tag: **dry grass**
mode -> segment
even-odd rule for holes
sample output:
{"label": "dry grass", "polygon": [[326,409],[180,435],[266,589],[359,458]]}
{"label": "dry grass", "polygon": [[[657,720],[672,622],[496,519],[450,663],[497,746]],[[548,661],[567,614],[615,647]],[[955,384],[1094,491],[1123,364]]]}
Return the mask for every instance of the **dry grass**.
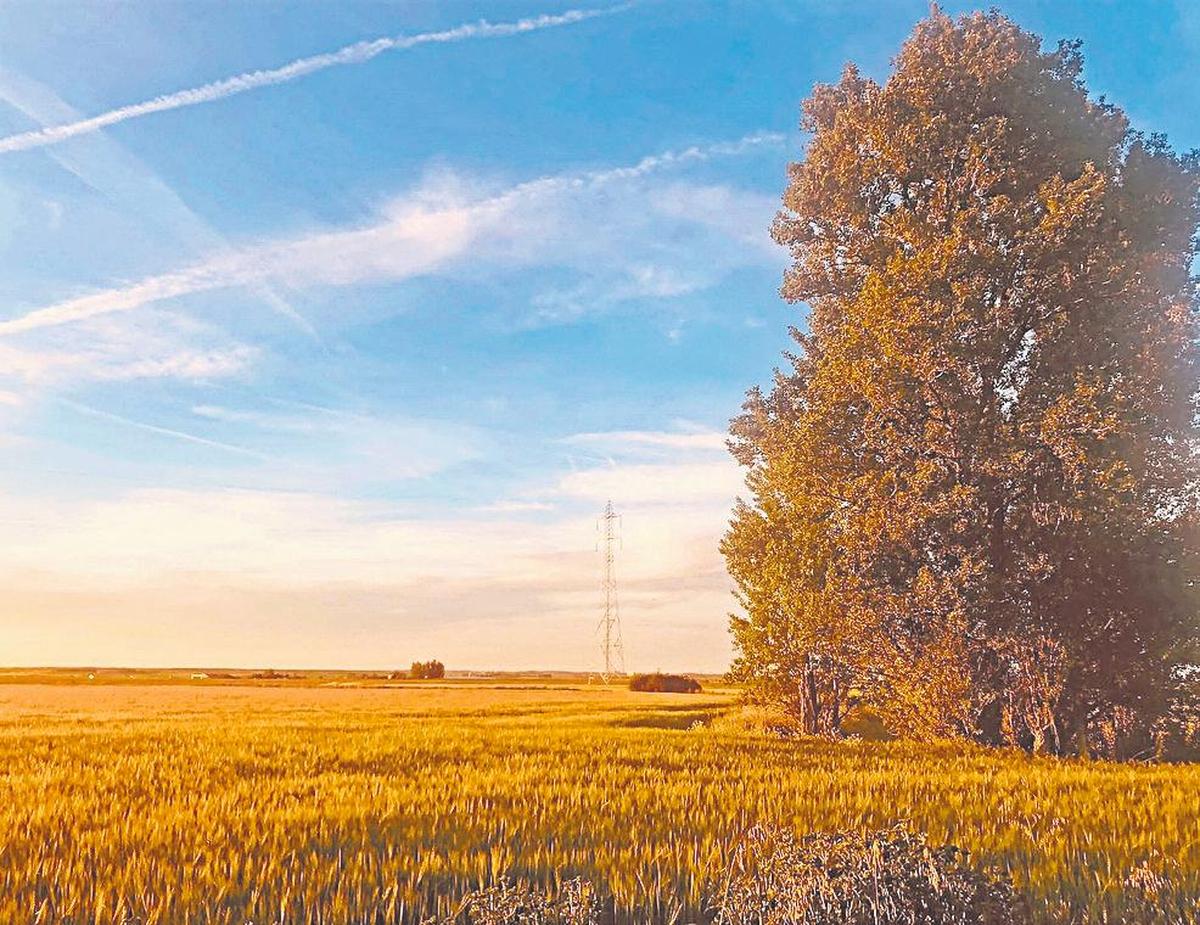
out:
{"label": "dry grass", "polygon": [[1042,760],[960,746],[784,741],[727,718],[730,696],[641,694],[615,690],[441,688],[337,689],[312,687],[0,685],[0,922],[329,923],[414,921],[449,908],[458,896],[505,875],[547,884],[580,875],[615,898],[618,916],[638,920],[700,917],[708,888],[725,871],[740,834],[756,822],[780,824],[801,832],[886,827],[897,821],[970,850],[976,861],[1004,867],[1041,910],[1067,911],[1076,921],[1115,921],[1125,896],[1155,892],[1162,922],[1188,922],[1200,894],[1200,766],[1137,767]]}

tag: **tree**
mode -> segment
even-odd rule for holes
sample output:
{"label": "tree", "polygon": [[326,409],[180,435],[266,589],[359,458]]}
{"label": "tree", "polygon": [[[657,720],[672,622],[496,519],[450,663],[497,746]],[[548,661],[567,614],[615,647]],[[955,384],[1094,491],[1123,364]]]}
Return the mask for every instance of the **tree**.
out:
{"label": "tree", "polygon": [[426,662],[413,662],[409,672],[409,677],[413,679],[442,679],[445,675],[445,669],[443,663],[437,660],[433,660]]}
{"label": "tree", "polygon": [[935,9],[906,42],[883,86],[847,67],[837,85],[818,85],[802,107],[802,128],[811,135],[804,160],[793,165],[773,236],[793,254],[781,294],[809,306],[808,329],[768,394],[753,389],[732,429],[734,454],[747,468],[751,503],[740,503],[722,546],[745,613],[732,619],[740,674],[799,715],[810,732],[836,731],[851,687],[897,728],[925,736],[959,734],[1051,752],[1113,739],[1117,728],[1146,730],[1197,649],[1198,458],[1197,403],[1197,289],[1189,270],[1197,254],[1200,166],[1197,155],[1177,156],[1161,137],[1134,132],[1118,107],[1087,96],[1078,42],[1043,53],[1039,40],[996,12],[951,19]]}

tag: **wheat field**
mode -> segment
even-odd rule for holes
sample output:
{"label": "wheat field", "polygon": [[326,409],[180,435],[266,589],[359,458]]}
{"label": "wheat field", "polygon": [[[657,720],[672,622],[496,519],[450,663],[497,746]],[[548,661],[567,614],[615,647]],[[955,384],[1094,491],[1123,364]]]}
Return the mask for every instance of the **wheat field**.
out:
{"label": "wheat field", "polygon": [[669,695],[572,686],[409,685],[388,688],[189,685],[0,684],[0,923],[412,923],[450,907],[463,892],[507,875],[547,884],[579,874],[609,894],[617,921],[698,921],[739,836],[756,822],[779,823],[803,831],[881,827],[899,821],[970,850],[978,863],[1005,868],[1044,916],[1067,921],[1120,921],[1121,902],[1133,891],[1152,892],[1163,922],[1190,922],[1200,899],[1200,768],[1035,760],[966,746],[876,742],[827,743],[781,740],[743,720],[733,692]]}

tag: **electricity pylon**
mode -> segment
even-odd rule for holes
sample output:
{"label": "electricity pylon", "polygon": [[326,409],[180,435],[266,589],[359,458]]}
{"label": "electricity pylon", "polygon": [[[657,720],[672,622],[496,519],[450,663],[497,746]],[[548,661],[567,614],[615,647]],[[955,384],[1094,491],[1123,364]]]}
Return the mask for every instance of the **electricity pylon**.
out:
{"label": "electricity pylon", "polygon": [[601,533],[604,546],[604,569],[603,586],[604,608],[598,629],[602,636],[604,666],[601,676],[604,683],[608,684],[611,677],[625,674],[624,657],[615,569],[615,547],[620,541],[615,527],[621,516],[615,513],[611,500],[609,500],[598,522],[598,529]]}

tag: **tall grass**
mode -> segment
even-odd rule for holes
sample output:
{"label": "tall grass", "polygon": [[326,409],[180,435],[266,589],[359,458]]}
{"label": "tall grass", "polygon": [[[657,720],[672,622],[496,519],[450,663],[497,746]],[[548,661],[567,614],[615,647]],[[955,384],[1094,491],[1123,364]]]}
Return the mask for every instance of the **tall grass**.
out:
{"label": "tall grass", "polygon": [[1187,922],[1200,900],[1200,767],[1143,767],[1043,760],[955,745],[782,741],[727,721],[709,722],[732,709],[729,697],[649,695],[612,691],[310,690],[123,688],[118,696],[93,689],[7,687],[0,695],[0,923],[367,923],[413,922],[448,911],[458,896],[506,876],[548,885],[582,876],[613,897],[619,919],[690,921],[704,916],[707,888],[727,869],[739,835],[758,822],[806,832],[883,828],[897,822],[968,850],[976,862],[1004,869],[1043,918],[1053,914],[1071,921],[1119,921],[1125,900],[1154,891],[1162,922]]}

